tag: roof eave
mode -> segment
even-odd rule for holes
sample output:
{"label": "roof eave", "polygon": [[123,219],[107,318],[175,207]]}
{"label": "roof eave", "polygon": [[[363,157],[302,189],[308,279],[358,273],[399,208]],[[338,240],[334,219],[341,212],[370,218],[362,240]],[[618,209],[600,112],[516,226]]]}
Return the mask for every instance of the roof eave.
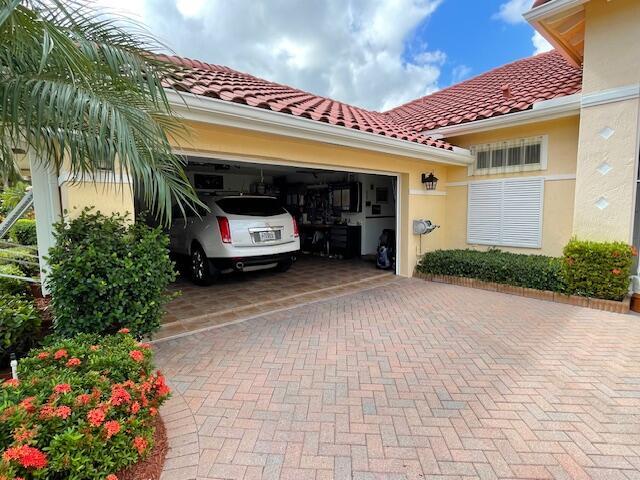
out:
{"label": "roof eave", "polygon": [[203,123],[237,128],[288,137],[344,146],[406,157],[443,164],[465,166],[473,162],[469,150],[456,147],[452,150],[427,145],[325,123],[283,113],[187,93],[181,93],[167,89],[167,95],[171,105],[175,112],[184,119]]}
{"label": "roof eave", "polygon": [[557,119],[560,118],[579,115],[581,103],[581,93],[575,94],[539,102],[535,103],[530,110],[502,115],[472,122],[446,126],[422,132],[427,136],[434,138],[448,138],[460,135],[483,132],[485,131]]}
{"label": "roof eave", "polygon": [[582,52],[571,44],[567,39],[563,37],[562,32],[556,32],[550,26],[553,20],[561,17],[570,15],[583,9],[585,4],[591,0],[554,0],[534,8],[523,14],[524,19],[529,23],[558,51],[573,65],[577,67],[581,67],[583,59]]}

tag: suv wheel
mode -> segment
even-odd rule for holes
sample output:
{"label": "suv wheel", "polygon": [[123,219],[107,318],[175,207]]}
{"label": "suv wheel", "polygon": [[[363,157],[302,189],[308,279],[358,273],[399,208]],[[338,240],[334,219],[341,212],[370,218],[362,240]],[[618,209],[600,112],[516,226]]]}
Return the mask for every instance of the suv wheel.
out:
{"label": "suv wheel", "polygon": [[203,250],[200,246],[195,246],[191,254],[190,268],[192,281],[197,285],[206,286],[211,285],[216,280],[218,272],[213,269]]}
{"label": "suv wheel", "polygon": [[291,267],[293,263],[292,259],[288,259],[283,261],[282,261],[277,264],[276,269],[279,272],[286,272]]}

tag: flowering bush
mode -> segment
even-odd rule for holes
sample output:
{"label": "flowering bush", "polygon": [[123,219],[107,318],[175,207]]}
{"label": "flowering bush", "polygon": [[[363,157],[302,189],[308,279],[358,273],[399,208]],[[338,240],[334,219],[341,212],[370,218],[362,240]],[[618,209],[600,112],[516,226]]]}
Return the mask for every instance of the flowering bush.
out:
{"label": "flowering bush", "polygon": [[562,272],[567,285],[567,293],[577,295],[612,300],[622,300],[629,291],[631,271],[637,251],[634,247],[622,242],[599,242],[573,239],[564,247],[564,259]]}
{"label": "flowering bush", "polygon": [[152,352],[147,344],[141,344],[125,331],[108,337],[84,334],[73,339],[59,340],[33,352],[19,364],[19,381],[9,380],[0,385],[3,400],[0,407],[0,480],[19,478],[28,479],[116,479],[115,473],[136,462],[150,451],[152,446],[157,410],[170,393],[162,375],[152,370]]}

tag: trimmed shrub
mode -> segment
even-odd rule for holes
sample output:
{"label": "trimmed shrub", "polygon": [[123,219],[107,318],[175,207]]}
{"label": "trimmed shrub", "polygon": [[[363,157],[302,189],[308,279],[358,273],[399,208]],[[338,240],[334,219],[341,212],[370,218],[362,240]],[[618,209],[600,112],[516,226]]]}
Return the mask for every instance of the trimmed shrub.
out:
{"label": "trimmed shrub", "polygon": [[[40,274],[37,255],[37,251],[27,247],[9,247],[7,248],[0,248],[0,265],[7,264],[15,265],[29,276],[36,277]],[[25,262],[29,262],[30,264],[18,263],[14,261],[16,260]]]}
{"label": "trimmed shrub", "polygon": [[102,480],[145,457],[152,448],[157,410],[170,393],[161,373],[153,373],[152,353],[148,345],[138,344],[130,334],[119,334],[114,336],[80,335],[73,339],[59,340],[42,349],[33,351],[30,356],[19,363],[19,381],[6,381],[0,387],[4,399],[0,406],[0,447],[1,453],[0,478],[98,480]]}
{"label": "trimmed shrub", "polygon": [[116,214],[109,217],[85,209],[80,216],[67,223],[59,223],[55,226],[56,246],[49,251],[50,274],[48,278],[48,286],[51,293],[55,332],[63,336],[70,337],[78,333],[111,334],[126,326],[138,338],[151,334],[159,328],[165,305],[171,297],[167,292],[167,285],[176,278],[173,262],[169,258],[167,236],[159,229],[153,229],[143,224],[127,224],[124,217]]}
{"label": "trimmed shrub", "polygon": [[25,295],[20,295],[0,294],[0,345],[0,365],[4,367],[8,365],[10,353],[14,353],[18,356],[21,356],[29,350],[36,342],[39,335],[41,323],[41,318],[36,310],[31,299]]}
{"label": "trimmed shrub", "polygon": [[34,219],[28,219],[24,218],[16,221],[16,222],[9,232],[9,238],[14,242],[23,245],[37,245],[36,222]]}
{"label": "trimmed shrub", "polygon": [[623,242],[598,242],[573,239],[568,243],[564,249],[563,275],[567,286],[567,292],[576,295],[611,300],[622,300],[629,292],[631,270],[633,263],[633,258],[637,253],[634,248]]}
{"label": "trimmed shrub", "polygon": [[[28,286],[26,282],[22,280],[4,277],[0,276],[0,294],[8,294],[13,295],[26,293]],[[21,268],[14,264],[0,264],[0,274],[10,275],[24,277],[25,273]]]}
{"label": "trimmed shrub", "polygon": [[564,283],[561,272],[562,268],[562,262],[560,258],[535,255],[516,254],[493,249],[486,251],[466,250],[438,250],[424,254],[417,267],[419,272],[431,274],[456,276],[472,278],[484,281],[542,290],[559,291],[564,291]]}

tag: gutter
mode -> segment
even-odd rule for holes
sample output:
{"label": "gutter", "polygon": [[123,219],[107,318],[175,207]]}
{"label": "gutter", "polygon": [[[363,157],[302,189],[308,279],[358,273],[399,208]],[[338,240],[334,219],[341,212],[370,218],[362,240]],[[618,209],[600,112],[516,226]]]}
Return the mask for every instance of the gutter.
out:
{"label": "gutter", "polygon": [[455,147],[453,151],[340,126],[329,124],[287,114],[187,93],[178,93],[172,90],[167,90],[167,96],[174,112],[184,119],[209,124],[225,126],[288,137],[344,146],[432,162],[460,166],[466,166],[473,162],[469,150]]}
{"label": "gutter", "polygon": [[460,135],[475,133],[550,120],[572,116],[579,115],[580,111],[582,94],[577,93],[575,94],[534,103],[531,109],[525,111],[507,114],[476,121],[442,127],[435,129],[421,132],[426,135],[433,138],[447,138]]}

